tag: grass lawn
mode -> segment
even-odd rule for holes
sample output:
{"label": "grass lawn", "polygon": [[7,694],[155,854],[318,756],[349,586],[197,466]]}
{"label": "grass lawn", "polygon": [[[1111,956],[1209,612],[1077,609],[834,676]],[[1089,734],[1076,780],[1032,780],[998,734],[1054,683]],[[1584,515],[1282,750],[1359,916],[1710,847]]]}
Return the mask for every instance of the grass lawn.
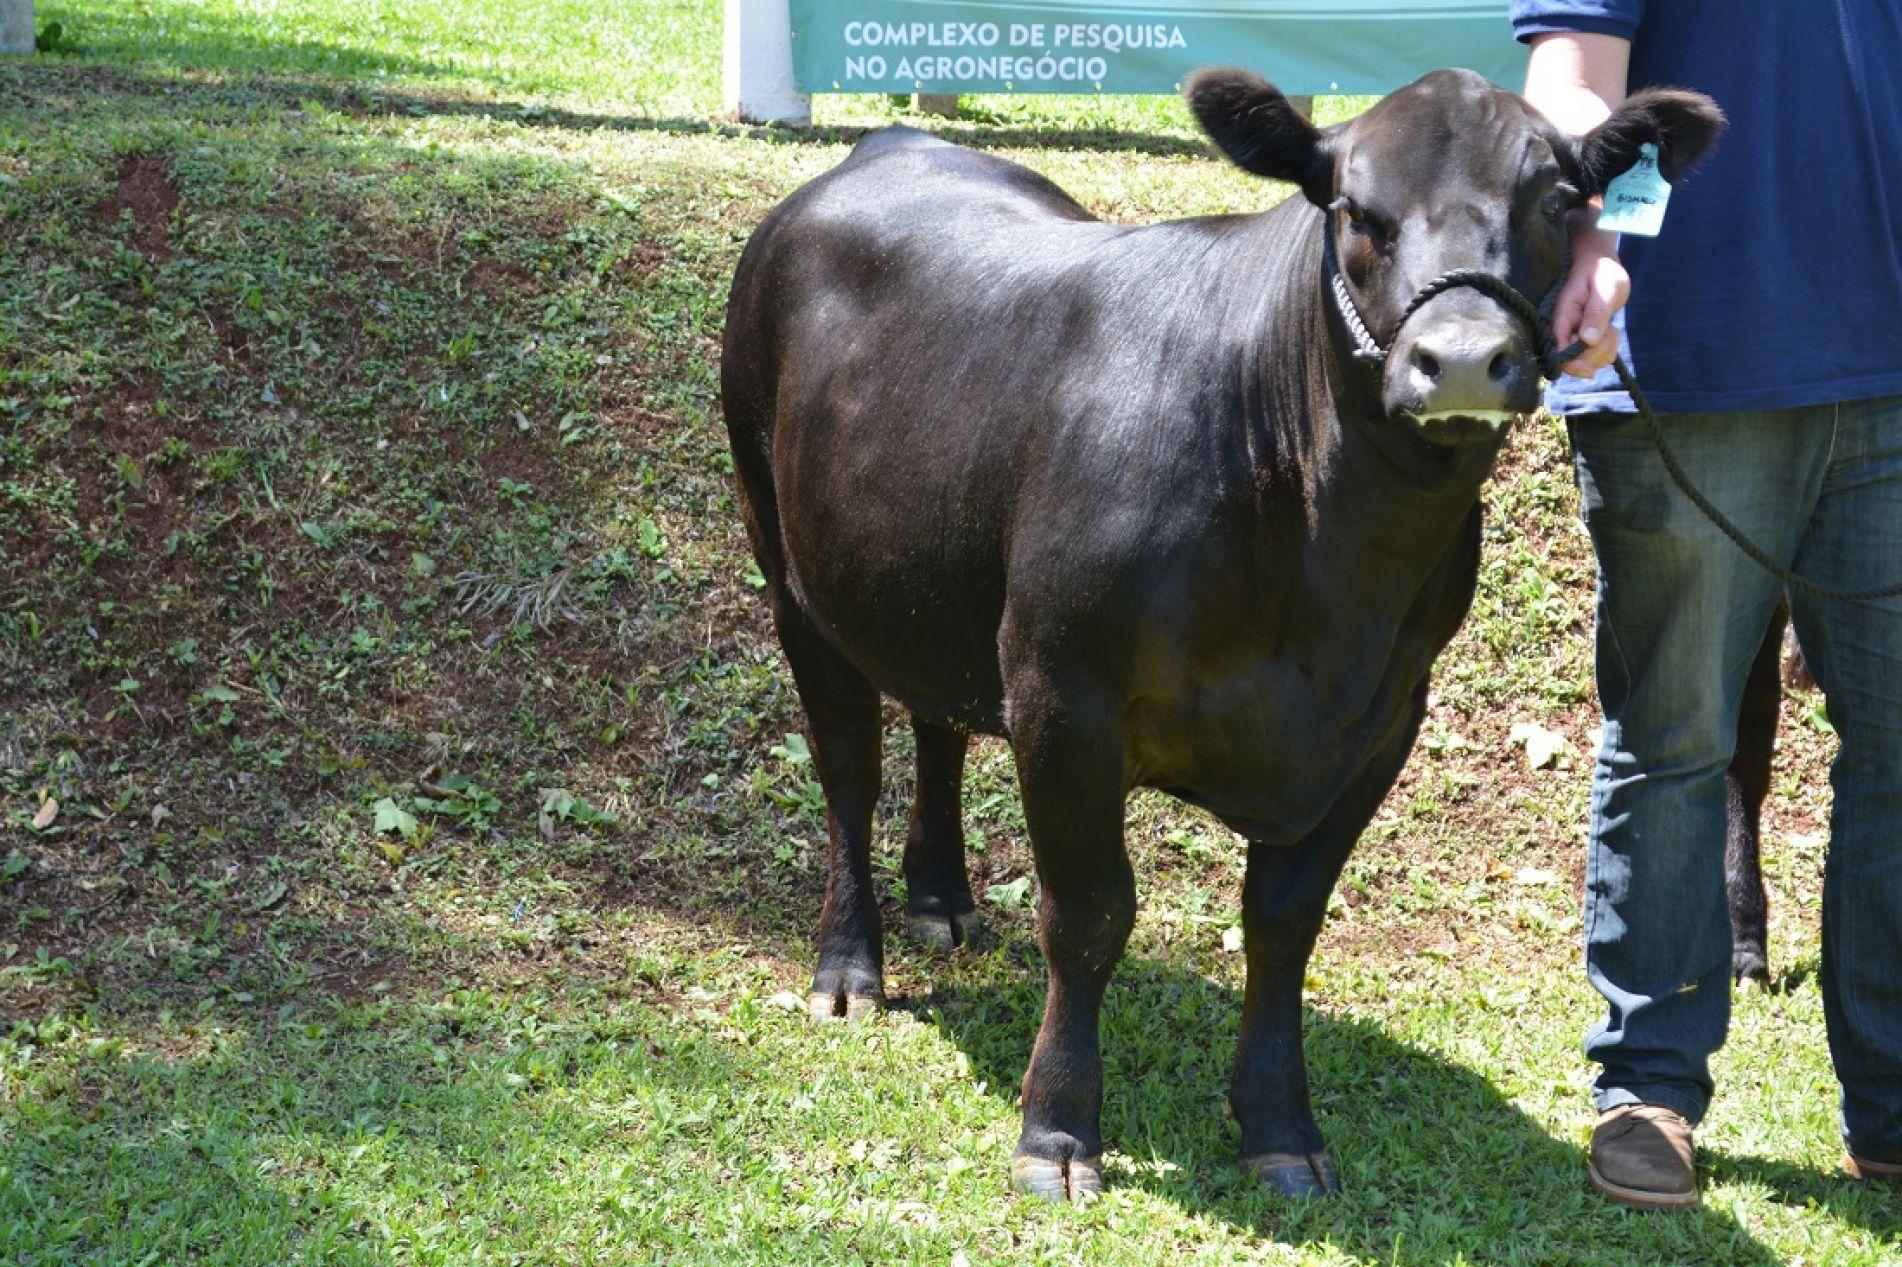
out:
{"label": "grass lawn", "polygon": [[[902,939],[896,896],[910,737],[894,726],[877,865],[887,892],[892,1011],[863,1026],[812,1026],[800,1012],[822,883],[823,812],[736,513],[716,392],[725,281],[752,224],[897,108],[882,99],[822,99],[812,134],[717,125],[718,6],[711,1],[39,0],[65,51],[0,66],[0,1264],[1071,1262],[1078,1263],[1902,1263],[1902,1206],[1842,1179],[1815,966],[1829,735],[1812,696],[1792,696],[1767,827],[1773,951],[1789,992],[1741,997],[1703,1145],[1706,1205],[1675,1219],[1627,1215],[1589,1196],[1577,908],[1590,729],[1589,564],[1560,433],[1547,424],[1522,431],[1493,487],[1480,600],[1442,667],[1424,742],[1350,866],[1310,977],[1310,1069],[1346,1196],[1293,1206],[1244,1183],[1220,1111],[1239,1008],[1238,844],[1207,818],[1149,794],[1129,807],[1145,907],[1107,1009],[1109,1196],[1081,1211],[1019,1201],[1004,1180],[1041,996],[1025,839],[1006,751],[981,743],[968,773],[967,822],[993,943],[933,959]],[[1209,159],[1172,100],[981,99],[934,128],[1036,166],[1114,220],[1250,209],[1283,195]],[[1558,763],[1535,772],[1509,736],[1524,721],[1564,737]]]}

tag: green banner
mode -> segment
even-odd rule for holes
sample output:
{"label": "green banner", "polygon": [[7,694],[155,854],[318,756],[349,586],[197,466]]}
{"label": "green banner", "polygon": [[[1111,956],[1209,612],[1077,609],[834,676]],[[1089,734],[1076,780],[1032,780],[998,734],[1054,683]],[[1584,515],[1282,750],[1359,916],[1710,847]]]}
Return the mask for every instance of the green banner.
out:
{"label": "green banner", "polygon": [[1465,66],[1517,91],[1523,78],[1526,52],[1512,37],[1505,0],[1115,0],[790,0],[794,78],[802,92],[883,92],[1174,93],[1192,68],[1216,64],[1242,65],[1262,73],[1290,95],[1385,93],[1436,67]]}

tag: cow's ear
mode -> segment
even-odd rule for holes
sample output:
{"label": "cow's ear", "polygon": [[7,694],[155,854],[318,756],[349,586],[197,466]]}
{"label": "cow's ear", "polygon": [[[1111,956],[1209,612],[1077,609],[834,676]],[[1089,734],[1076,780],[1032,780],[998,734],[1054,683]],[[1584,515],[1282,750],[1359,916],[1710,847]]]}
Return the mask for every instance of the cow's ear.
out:
{"label": "cow's ear", "polygon": [[1203,129],[1229,159],[1252,174],[1297,184],[1311,201],[1324,206],[1333,200],[1333,156],[1328,137],[1298,113],[1279,90],[1257,74],[1235,68],[1213,68],[1196,71],[1185,84],[1185,97]]}
{"label": "cow's ear", "polygon": [[1649,141],[1659,148],[1659,168],[1665,179],[1674,183],[1695,167],[1712,149],[1727,124],[1722,111],[1712,99],[1700,93],[1670,88],[1653,88],[1632,94],[1607,120],[1580,140],[1579,150],[1586,194],[1602,193],[1608,182],[1631,168],[1638,158],[1641,145]]}

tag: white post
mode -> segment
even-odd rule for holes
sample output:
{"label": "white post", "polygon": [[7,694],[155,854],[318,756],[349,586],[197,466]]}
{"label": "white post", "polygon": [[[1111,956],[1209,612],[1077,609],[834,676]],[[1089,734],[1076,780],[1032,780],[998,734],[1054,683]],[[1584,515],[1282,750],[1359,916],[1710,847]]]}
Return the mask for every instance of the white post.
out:
{"label": "white post", "polygon": [[725,109],[747,122],[775,122],[804,127],[811,123],[810,96],[795,90],[792,67],[790,15],[787,0],[724,0],[723,67]]}
{"label": "white post", "polygon": [[0,0],[0,54],[33,54],[36,48],[33,0]]}

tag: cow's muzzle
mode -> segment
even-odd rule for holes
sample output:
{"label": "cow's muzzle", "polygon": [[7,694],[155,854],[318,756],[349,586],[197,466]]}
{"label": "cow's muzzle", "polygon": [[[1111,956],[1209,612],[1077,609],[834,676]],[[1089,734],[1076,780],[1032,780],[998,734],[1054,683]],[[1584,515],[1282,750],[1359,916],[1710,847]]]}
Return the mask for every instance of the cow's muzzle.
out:
{"label": "cow's muzzle", "polygon": [[1515,419],[1531,414],[1539,404],[1539,372],[1518,322],[1498,312],[1436,320],[1421,319],[1406,329],[1386,352],[1381,399],[1389,417],[1403,421],[1429,442],[1450,445],[1498,440]]}

